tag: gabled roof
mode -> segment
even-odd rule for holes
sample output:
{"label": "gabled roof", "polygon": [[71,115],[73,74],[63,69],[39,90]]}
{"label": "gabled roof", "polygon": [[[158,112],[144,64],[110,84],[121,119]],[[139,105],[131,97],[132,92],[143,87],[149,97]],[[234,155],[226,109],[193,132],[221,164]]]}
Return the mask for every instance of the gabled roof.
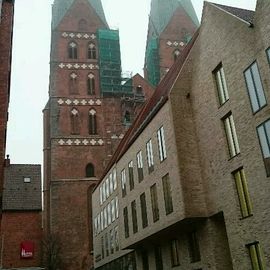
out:
{"label": "gabled roof", "polygon": [[192,0],[152,0],[151,3],[151,8],[149,20],[149,28],[153,28],[148,30],[152,33],[155,33],[156,36],[159,36],[166,27],[177,9],[179,7],[184,9],[191,19],[196,26],[199,26],[199,22],[191,1]]}
{"label": "gabled roof", "polygon": [[115,163],[119,161],[120,159],[136,139],[142,132],[166,102],[168,99],[169,94],[177,78],[179,73],[184,65],[185,61],[187,58],[199,34],[199,28],[191,40],[182,52],[174,64],[159,84],[156,89],[153,95],[150,99],[144,106],[132,125],[126,133],[124,137],[121,141],[105,171],[104,175],[101,179],[105,176]]}
{"label": "gabled roof", "polygon": [[254,18],[255,12],[250,10],[243,9],[229,6],[222,5],[220,4],[212,3],[212,4],[229,13],[230,13],[235,16],[249,23],[253,23],[252,22]]}
{"label": "gabled roof", "polygon": [[[52,29],[56,28],[57,26],[63,18],[71,6],[76,0],[54,0],[54,3],[52,7]],[[108,26],[105,16],[104,11],[102,5],[101,0],[85,0],[88,1],[90,5],[94,8],[97,14],[106,26],[107,24]]]}

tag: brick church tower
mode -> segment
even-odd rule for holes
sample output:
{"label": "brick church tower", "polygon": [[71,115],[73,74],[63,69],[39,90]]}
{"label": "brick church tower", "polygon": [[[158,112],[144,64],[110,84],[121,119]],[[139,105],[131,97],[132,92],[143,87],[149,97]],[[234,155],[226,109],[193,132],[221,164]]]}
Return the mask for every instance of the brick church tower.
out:
{"label": "brick church tower", "polygon": [[92,235],[91,194],[93,189],[121,139],[146,98],[150,96],[153,90],[139,74],[133,77],[123,78],[121,67],[119,37],[118,31],[109,29],[100,0],[55,0],[52,9],[52,29],[50,73],[49,100],[43,112],[44,116],[44,220],[45,236],[55,238],[60,247],[59,255],[62,262],[62,269],[67,270],[92,269]]}
{"label": "brick church tower", "polygon": [[144,67],[145,77],[152,85],[156,86],[166,73],[181,53],[186,44],[189,42],[199,25],[199,22],[193,7],[191,0],[151,0],[151,9],[149,19],[147,41],[145,56],[145,65]]}

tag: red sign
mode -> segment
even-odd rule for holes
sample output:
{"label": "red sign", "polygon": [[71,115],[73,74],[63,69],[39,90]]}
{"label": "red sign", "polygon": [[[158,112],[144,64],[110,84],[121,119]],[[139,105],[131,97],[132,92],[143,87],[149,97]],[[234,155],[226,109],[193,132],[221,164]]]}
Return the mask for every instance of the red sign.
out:
{"label": "red sign", "polygon": [[33,258],[34,254],[34,243],[30,241],[25,241],[21,243],[21,258]]}

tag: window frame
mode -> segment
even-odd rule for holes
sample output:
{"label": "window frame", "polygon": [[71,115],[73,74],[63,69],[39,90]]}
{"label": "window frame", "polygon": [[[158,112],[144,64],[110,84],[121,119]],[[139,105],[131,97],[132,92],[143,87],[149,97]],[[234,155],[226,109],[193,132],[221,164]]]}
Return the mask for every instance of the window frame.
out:
{"label": "window frame", "polygon": [[128,167],[129,181],[130,191],[133,190],[135,186],[134,181],[134,167],[133,160],[132,160],[128,163]]}
{"label": "window frame", "polygon": [[170,177],[169,173],[168,173],[162,177],[163,196],[164,197],[165,211],[166,215],[173,213],[174,209],[173,205],[172,190],[171,186]]}
{"label": "window frame", "polygon": [[[75,60],[78,59],[78,46],[77,42],[76,42],[73,40],[69,42],[68,45],[68,58],[71,59]],[[73,42],[75,45],[74,47],[70,45],[72,45]]]}
{"label": "window frame", "polygon": [[127,193],[127,182],[126,175],[126,171],[124,168],[121,172],[121,184],[122,198],[126,197]]}
{"label": "window frame", "polygon": [[201,261],[201,256],[199,243],[197,235],[197,231],[195,230],[188,233],[189,253],[190,257],[190,262],[193,263]]}
{"label": "window frame", "polygon": [[151,201],[152,209],[153,221],[154,223],[158,221],[160,217],[159,214],[158,196],[157,189],[157,185],[156,183],[154,184],[150,187]]}
{"label": "window frame", "polygon": [[136,200],[134,200],[131,202],[131,206],[132,220],[133,234],[137,233],[138,231],[138,224],[137,213]]}
{"label": "window frame", "polygon": [[137,153],[136,158],[137,162],[137,166],[138,180],[140,182],[142,182],[144,178],[143,167],[143,161],[142,150],[141,150]]}
{"label": "window frame", "polygon": [[142,227],[142,228],[146,228],[148,225],[147,207],[146,198],[146,194],[144,193],[143,192],[140,196],[140,201],[141,211]]}
{"label": "window frame", "polygon": [[129,223],[128,212],[128,208],[126,207],[123,208],[123,212],[124,228],[124,232],[125,238],[129,238]]}
{"label": "window frame", "polygon": [[254,242],[246,245],[247,249],[248,248],[250,260],[253,270],[263,270],[267,269],[265,267],[264,257],[263,253],[261,249],[260,243],[257,241]]}
{"label": "window frame", "polygon": [[152,139],[150,139],[146,144],[146,148],[147,160],[148,170],[149,174],[154,171],[154,163],[153,148]]}
{"label": "window frame", "polygon": [[165,133],[164,126],[161,126],[157,131],[157,136],[158,144],[159,154],[160,162],[162,162],[167,159],[167,154],[165,138]]}
{"label": "window frame", "polygon": [[180,265],[179,252],[179,244],[178,239],[172,239],[170,243],[171,259],[171,265],[172,267],[176,267]]}

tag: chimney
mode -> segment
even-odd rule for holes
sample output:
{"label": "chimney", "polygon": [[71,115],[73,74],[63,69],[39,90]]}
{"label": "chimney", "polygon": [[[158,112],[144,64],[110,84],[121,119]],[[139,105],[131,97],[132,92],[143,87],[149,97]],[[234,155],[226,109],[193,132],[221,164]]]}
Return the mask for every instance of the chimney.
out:
{"label": "chimney", "polygon": [[10,159],[8,154],[5,160],[4,165],[5,167],[9,167],[10,165]]}

